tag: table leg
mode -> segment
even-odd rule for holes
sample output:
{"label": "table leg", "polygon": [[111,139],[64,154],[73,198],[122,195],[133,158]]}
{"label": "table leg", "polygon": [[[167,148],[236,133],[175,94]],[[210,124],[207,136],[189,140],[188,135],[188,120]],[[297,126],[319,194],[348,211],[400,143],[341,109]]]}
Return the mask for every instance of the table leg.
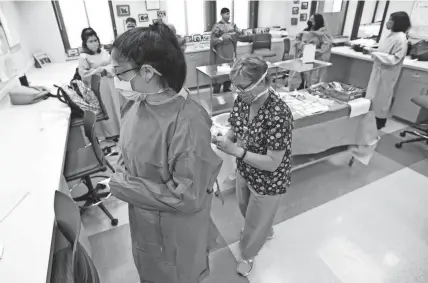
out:
{"label": "table leg", "polygon": [[198,97],[200,100],[200,96],[199,83],[199,73],[197,69],[196,72],[196,76],[197,90]]}
{"label": "table leg", "polygon": [[211,117],[212,115],[213,108],[212,110],[213,102],[213,81],[210,77],[210,95],[209,102],[210,100],[209,104],[210,102],[209,109],[209,113]]}

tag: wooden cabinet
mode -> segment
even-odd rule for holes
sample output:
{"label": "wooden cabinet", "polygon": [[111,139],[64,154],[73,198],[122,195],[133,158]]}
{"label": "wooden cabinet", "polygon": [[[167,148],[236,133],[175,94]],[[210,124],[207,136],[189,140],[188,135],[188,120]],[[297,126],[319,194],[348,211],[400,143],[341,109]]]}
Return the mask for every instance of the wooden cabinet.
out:
{"label": "wooden cabinet", "polygon": [[396,89],[394,103],[391,111],[394,116],[412,123],[420,122],[428,118],[428,112],[422,109],[411,101],[412,98],[421,95],[427,95],[428,91],[428,72],[423,72],[415,70],[404,68]]}

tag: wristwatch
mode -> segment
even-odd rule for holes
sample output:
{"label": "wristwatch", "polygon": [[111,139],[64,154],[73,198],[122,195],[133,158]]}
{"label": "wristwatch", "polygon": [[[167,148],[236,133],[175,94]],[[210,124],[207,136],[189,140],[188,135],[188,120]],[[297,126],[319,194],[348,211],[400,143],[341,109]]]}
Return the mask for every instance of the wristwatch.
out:
{"label": "wristwatch", "polygon": [[242,156],[238,158],[238,160],[243,161],[246,156],[247,152],[247,149],[244,149],[244,152]]}

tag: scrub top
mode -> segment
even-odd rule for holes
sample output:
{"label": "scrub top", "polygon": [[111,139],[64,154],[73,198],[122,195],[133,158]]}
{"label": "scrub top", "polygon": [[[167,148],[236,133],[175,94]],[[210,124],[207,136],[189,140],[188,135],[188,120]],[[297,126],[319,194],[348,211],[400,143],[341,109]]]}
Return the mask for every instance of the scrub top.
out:
{"label": "scrub top", "polygon": [[249,121],[249,105],[244,102],[238,95],[229,119],[229,122],[241,146],[250,152],[258,154],[266,155],[268,150],[277,151],[285,151],[283,159],[278,168],[273,172],[266,171],[255,168],[241,160],[237,160],[237,167],[239,172],[256,192],[261,195],[275,195],[284,194],[291,183],[291,172],[292,158],[291,147],[293,123],[293,117],[291,111],[285,102],[281,100],[274,90],[270,89],[269,96],[252,121]]}

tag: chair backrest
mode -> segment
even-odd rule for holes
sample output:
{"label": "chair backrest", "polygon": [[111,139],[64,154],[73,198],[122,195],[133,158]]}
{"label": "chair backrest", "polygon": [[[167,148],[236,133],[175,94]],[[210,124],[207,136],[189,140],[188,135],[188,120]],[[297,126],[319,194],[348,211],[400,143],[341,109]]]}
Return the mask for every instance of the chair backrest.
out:
{"label": "chair backrest", "polygon": [[[73,279],[75,283],[100,283],[98,273],[92,261],[83,246],[78,241],[81,229],[81,221],[79,209],[71,197],[63,192],[57,191],[55,192],[54,207],[55,215],[57,226],[60,231],[72,246],[71,266]],[[61,277],[59,277],[60,280],[65,280]]]}
{"label": "chair backrest", "polygon": [[54,205],[55,217],[58,228],[67,240],[73,247],[72,260],[72,270],[74,271],[76,263],[76,257],[77,245],[80,234],[81,228],[81,222],[80,213],[75,203],[71,198],[71,197],[60,191],[56,191],[55,194]]}
{"label": "chair backrest", "polygon": [[100,165],[104,165],[105,163],[105,157],[100,146],[99,141],[95,134],[95,130],[96,116],[94,112],[90,111],[84,111],[83,123],[85,134],[85,135],[91,144],[92,147],[94,151],[94,153]]}
{"label": "chair backrest", "polygon": [[100,88],[101,82],[101,76],[97,74],[98,75],[92,75],[91,78],[91,89],[94,93],[95,95],[98,99],[101,109],[103,115],[106,120],[110,118],[109,117],[106,109],[101,96],[101,92]]}
{"label": "chair backrest", "polygon": [[258,49],[269,49],[270,51],[271,47],[272,35],[268,33],[265,33],[261,34],[254,34],[253,37],[253,52]]}
{"label": "chair backrest", "polygon": [[291,42],[289,38],[284,38],[284,55],[288,55],[290,52],[291,46]]}

